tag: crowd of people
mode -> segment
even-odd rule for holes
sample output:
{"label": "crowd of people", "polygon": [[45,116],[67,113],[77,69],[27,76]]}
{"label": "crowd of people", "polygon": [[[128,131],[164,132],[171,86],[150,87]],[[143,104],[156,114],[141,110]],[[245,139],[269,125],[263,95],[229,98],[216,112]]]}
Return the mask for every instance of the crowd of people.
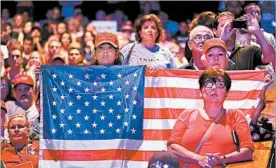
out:
{"label": "crowd of people", "polygon": [[[224,4],[225,10],[217,15],[211,11],[203,11],[195,16],[190,22],[184,21],[179,24],[178,30],[173,32],[168,16],[160,10],[157,14],[158,4],[156,0],[153,6],[150,2],[142,1],[141,5],[143,10],[134,23],[123,16],[123,12],[118,10],[115,19],[119,26],[117,32],[97,32],[96,28],[82,13],[81,8],[75,7],[73,17],[65,18],[60,15],[60,8],[56,7],[50,10],[47,19],[39,22],[31,20],[30,12],[26,11],[17,14],[11,19],[8,15],[8,9],[2,9],[1,30],[1,139],[2,163],[7,167],[12,167],[19,164],[31,164],[38,168],[39,135],[40,123],[40,81],[39,77],[41,65],[75,65],[79,66],[114,65],[145,65],[149,70],[164,69],[175,69],[204,70],[198,81],[204,105],[204,109],[187,109],[178,118],[168,142],[169,155],[176,159],[178,163],[170,167],[179,167],[179,163],[191,167],[211,167],[236,162],[251,160],[254,149],[253,141],[265,140],[273,136],[272,129],[266,132],[260,131],[257,125],[261,113],[265,106],[265,93],[274,80],[276,43],[274,35],[261,29],[262,13],[260,5],[256,3],[245,3],[241,1],[228,1]],[[259,70],[266,69],[269,73],[264,80],[266,84],[259,98],[261,101],[257,107],[253,107],[250,114],[251,118],[248,125],[244,113],[240,110],[224,109],[223,104],[231,87],[231,80],[226,70]],[[209,139],[200,148],[200,152],[196,151],[212,122],[214,127]],[[231,136],[233,130],[240,140],[240,151],[238,152]],[[98,20],[113,20],[111,16],[105,16],[104,11],[100,10],[96,13]],[[233,22],[240,20],[246,23],[246,27],[235,27]],[[150,161],[148,167],[153,167],[162,162]],[[226,137],[222,140],[217,136]]]}

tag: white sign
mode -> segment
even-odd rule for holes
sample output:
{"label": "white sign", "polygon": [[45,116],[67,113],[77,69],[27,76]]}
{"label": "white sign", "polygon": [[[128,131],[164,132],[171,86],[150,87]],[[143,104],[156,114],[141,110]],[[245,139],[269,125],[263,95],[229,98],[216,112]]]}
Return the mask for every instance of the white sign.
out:
{"label": "white sign", "polygon": [[9,57],[9,53],[8,49],[6,45],[1,45],[1,51],[3,54],[3,58],[6,59]]}
{"label": "white sign", "polygon": [[115,21],[92,21],[92,25],[95,26],[97,32],[109,31],[110,32],[117,32],[117,22]]}

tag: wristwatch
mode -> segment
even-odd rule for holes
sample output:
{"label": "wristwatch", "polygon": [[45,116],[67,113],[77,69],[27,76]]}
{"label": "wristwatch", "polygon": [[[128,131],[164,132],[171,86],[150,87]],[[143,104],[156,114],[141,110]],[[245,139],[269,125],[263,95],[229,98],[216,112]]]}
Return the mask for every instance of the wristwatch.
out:
{"label": "wristwatch", "polygon": [[226,168],[227,164],[226,163],[226,156],[224,154],[223,158],[223,162],[221,164],[222,168]]}

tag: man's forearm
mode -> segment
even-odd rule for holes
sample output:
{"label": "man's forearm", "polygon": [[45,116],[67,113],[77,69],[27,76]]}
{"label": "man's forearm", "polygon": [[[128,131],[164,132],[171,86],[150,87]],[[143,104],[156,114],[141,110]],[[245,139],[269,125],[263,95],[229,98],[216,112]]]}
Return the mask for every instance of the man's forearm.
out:
{"label": "man's forearm", "polygon": [[259,31],[255,34],[257,38],[262,51],[263,56],[262,58],[262,62],[264,63],[268,63],[272,62],[273,65],[275,65],[275,51],[271,43],[265,38],[263,32],[262,34],[261,30]]}

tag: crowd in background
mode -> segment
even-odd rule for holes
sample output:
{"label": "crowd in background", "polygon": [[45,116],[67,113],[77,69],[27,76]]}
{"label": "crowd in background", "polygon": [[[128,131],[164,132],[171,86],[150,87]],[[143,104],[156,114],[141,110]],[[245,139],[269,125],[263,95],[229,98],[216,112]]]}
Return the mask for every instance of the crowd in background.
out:
{"label": "crowd in background", "polygon": [[[115,32],[118,43],[114,40],[112,45],[115,49],[116,54],[115,58],[120,60],[113,64],[136,65],[146,64],[150,69],[178,69],[195,69],[204,70],[211,61],[209,57],[201,58],[202,54],[209,55],[207,43],[203,43],[213,38],[219,38],[223,41],[216,40],[208,42],[223,46],[223,56],[229,55],[225,59],[225,67],[219,67],[225,70],[243,70],[266,69],[270,72],[272,81],[274,76],[276,43],[275,39],[275,3],[271,1],[262,1],[251,4],[244,1],[221,1],[219,7],[221,14],[217,14],[211,11],[202,11],[202,13],[195,13],[193,18],[181,21],[180,23],[170,20],[169,14],[163,12],[158,1],[140,1],[140,13],[135,21],[128,20],[128,16],[124,14],[124,10],[117,10],[109,15],[103,9],[96,12],[95,18],[99,21],[116,21],[118,30]],[[39,139],[40,93],[40,83],[39,78],[41,65],[93,65],[102,64],[100,57],[94,56],[106,46],[99,47],[95,40],[98,32],[87,16],[82,13],[82,9],[77,2],[69,5],[61,1],[60,5],[48,10],[45,20],[33,21],[33,5],[31,1],[23,3],[18,2],[18,13],[11,17],[7,8],[1,9],[1,116],[2,120],[1,141],[6,142],[15,138],[11,138],[12,132],[9,127],[16,120],[12,117],[17,114],[23,114],[28,117],[17,117],[17,121],[24,123],[20,126],[28,125],[30,139],[35,140]],[[233,33],[231,28],[227,28],[228,22],[225,17],[232,21],[238,18],[244,19],[251,23],[246,33],[240,31],[240,40],[231,37]],[[144,36],[148,36],[146,29],[151,29],[155,41],[145,40]],[[246,53],[252,56],[250,60],[234,53]],[[236,43],[243,48],[239,49]],[[157,56],[163,60],[157,60]],[[252,5],[256,7],[251,9]]]}

